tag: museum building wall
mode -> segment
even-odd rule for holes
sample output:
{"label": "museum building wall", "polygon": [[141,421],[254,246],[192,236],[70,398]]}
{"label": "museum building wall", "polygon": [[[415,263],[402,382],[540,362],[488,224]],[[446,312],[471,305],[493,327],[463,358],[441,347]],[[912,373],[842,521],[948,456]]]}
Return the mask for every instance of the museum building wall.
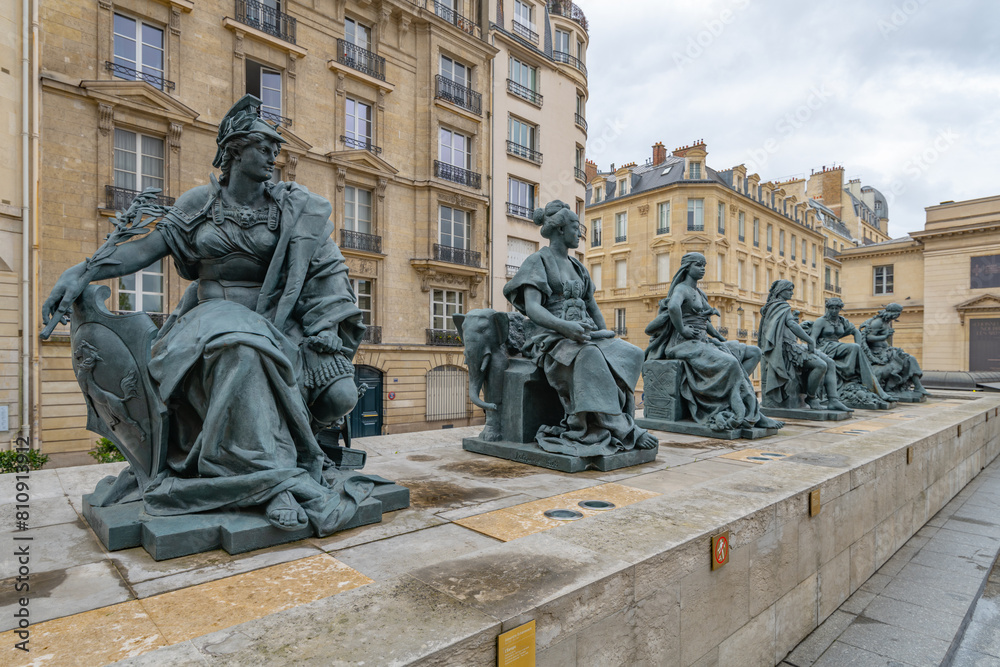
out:
{"label": "museum building wall", "polygon": [[[125,208],[142,186],[157,185],[168,202],[193,187],[208,183],[219,119],[248,91],[262,97],[270,118],[281,121],[287,142],[278,161],[281,180],[299,182],[333,203],[336,240],[344,253],[370,331],[354,363],[378,380],[380,432],[395,432],[476,421],[468,397],[463,355],[450,321],[450,312],[486,306],[488,293],[490,137],[490,65],[496,50],[482,39],[487,16],[474,14],[479,3],[459,1],[454,12],[435,11],[433,3],[385,0],[381,2],[284,3],[277,14],[252,1],[129,0],[93,3],[42,0],[42,103],[38,304],[44,299],[63,270],[91,256],[111,229],[114,211]],[[41,348],[41,443],[46,453],[89,449],[95,436],[85,430],[85,405],[72,371],[68,329],[62,326]],[[110,309],[169,313],[187,286],[167,260],[132,280],[111,281]],[[442,80],[444,58],[465,65],[468,76],[458,90]]]}

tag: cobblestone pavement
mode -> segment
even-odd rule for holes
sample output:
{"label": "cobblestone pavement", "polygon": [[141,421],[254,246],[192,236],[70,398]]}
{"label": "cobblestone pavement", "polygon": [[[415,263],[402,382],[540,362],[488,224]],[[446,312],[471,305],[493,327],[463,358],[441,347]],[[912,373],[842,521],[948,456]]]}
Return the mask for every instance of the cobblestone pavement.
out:
{"label": "cobblestone pavement", "polygon": [[1000,666],[1000,568],[993,567],[1000,549],[1000,458],[988,466],[891,558],[835,612],[784,659],[781,667],[956,666]]}

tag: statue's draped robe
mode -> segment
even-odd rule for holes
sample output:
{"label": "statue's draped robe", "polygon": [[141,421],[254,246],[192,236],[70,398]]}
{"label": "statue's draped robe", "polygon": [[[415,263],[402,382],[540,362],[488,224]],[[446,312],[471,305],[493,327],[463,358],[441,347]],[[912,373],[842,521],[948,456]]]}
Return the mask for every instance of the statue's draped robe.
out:
{"label": "statue's draped robe", "polygon": [[854,332],[849,320],[841,316],[831,319],[824,315],[813,324],[814,328],[821,320],[827,322],[830,328],[825,331],[822,338],[817,341],[817,347],[835,362],[839,388],[843,383],[854,381],[883,400],[892,399],[883,390],[875,376],[870,362],[857,343],[844,343],[839,338]]}
{"label": "statue's draped robe", "polygon": [[[650,343],[646,351],[646,360],[679,360],[684,362],[684,375],[681,385],[681,394],[692,420],[715,430],[752,427],[761,417],[755,393],[742,366],[742,354],[746,346],[735,341],[723,342],[707,334],[708,319],[714,312],[702,290],[694,286],[693,298],[682,315],[684,324],[693,327],[697,333],[696,338],[686,339],[667,316],[662,326],[651,332]],[[668,313],[670,298],[683,298],[677,287],[667,298],[660,301],[659,315]]]}
{"label": "statue's draped robe", "polygon": [[888,339],[877,341],[867,340],[867,334],[869,330],[879,333],[886,333],[886,328],[891,337],[892,331],[891,325],[884,324],[876,329],[877,323],[870,320],[861,326],[861,330],[865,337],[865,341],[869,348],[869,354],[874,374],[885,390],[891,393],[895,391],[909,391],[914,378],[920,379],[923,375],[922,370],[914,357],[901,348],[891,346]]}
{"label": "statue's draped robe", "polygon": [[[308,404],[324,387],[314,378],[347,372],[364,330],[348,279],[348,270],[340,251],[331,240],[330,203],[292,182],[270,186],[268,191],[280,214],[280,223],[269,238],[260,225],[246,229],[212,215],[220,187],[213,182],[182,198],[189,207],[171,213],[156,227],[167,243],[181,277],[210,284],[193,283],[153,344],[150,372],[170,416],[167,463],[144,493],[147,512],[153,515],[174,515],[236,507],[262,506],[282,491],[289,491],[303,507],[314,527],[323,535],[335,531],[353,517],[359,503],[372,493],[373,481],[361,474],[345,472],[323,477],[324,456],[314,436]],[[218,292],[226,274],[225,262],[234,259],[246,266],[259,262],[260,286],[255,308],[224,298]],[[342,342],[342,355],[317,353],[301,343],[305,337],[334,332]]]}
{"label": "statue's draped robe", "polygon": [[[603,456],[634,448],[638,438],[646,432],[634,424],[634,391],[641,372],[642,350],[618,338],[597,339],[584,343],[577,343],[552,330],[537,325],[529,319],[525,324],[525,344],[522,352],[543,369],[548,382],[556,391],[566,414],[558,427],[542,426],[536,436],[537,444],[546,451],[576,456]],[[505,285],[503,293],[518,312],[526,315],[524,294],[527,287],[535,288],[542,296],[542,306],[558,317],[595,325],[584,306],[593,296],[594,284],[582,264],[574,258],[569,258],[579,279],[562,283],[557,262],[558,258],[547,245],[526,259],[512,280]]]}

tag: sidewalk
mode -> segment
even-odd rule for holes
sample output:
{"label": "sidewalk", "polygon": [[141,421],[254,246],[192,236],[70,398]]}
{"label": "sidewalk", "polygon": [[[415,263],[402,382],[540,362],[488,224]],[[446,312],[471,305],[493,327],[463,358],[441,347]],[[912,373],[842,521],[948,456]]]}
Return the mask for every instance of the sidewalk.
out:
{"label": "sidewalk", "polygon": [[990,577],[1000,546],[1000,458],[991,463],[892,557],[834,613],[786,657],[781,667],[936,666],[940,665],[971,666],[1000,665],[1000,572]]}

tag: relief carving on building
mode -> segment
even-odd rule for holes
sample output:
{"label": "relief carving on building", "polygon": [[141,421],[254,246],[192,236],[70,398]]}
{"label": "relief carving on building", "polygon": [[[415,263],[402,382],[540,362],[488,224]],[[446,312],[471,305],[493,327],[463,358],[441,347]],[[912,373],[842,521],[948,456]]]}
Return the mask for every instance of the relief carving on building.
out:
{"label": "relief carving on building", "polygon": [[100,103],[99,106],[99,128],[102,135],[107,136],[113,127],[114,123],[114,109],[111,105]]}
{"label": "relief carving on building", "polygon": [[345,187],[346,181],[346,176],[347,172],[345,167],[338,167],[336,175],[336,187],[338,192],[343,192]]}
{"label": "relief carving on building", "polygon": [[336,76],[336,91],[338,95],[343,95],[345,91],[344,85],[345,77],[344,73],[340,71],[337,71]]}
{"label": "relief carving on building", "polygon": [[638,207],[638,211],[641,216],[646,216],[648,213],[649,209],[649,205],[647,204],[643,204]]}
{"label": "relief carving on building", "polygon": [[377,184],[376,191],[379,201],[384,201],[386,189],[388,182],[388,178],[380,177]]}
{"label": "relief carving on building", "polygon": [[181,137],[183,130],[183,126],[179,123],[171,122],[169,126],[168,140],[171,150],[175,153],[179,152],[181,145]]}
{"label": "relief carving on building", "polygon": [[287,75],[291,78],[296,78],[296,63],[298,59],[296,54],[290,52],[288,55],[288,59],[286,71]]}
{"label": "relief carving on building", "polygon": [[296,172],[298,161],[298,157],[295,155],[288,155],[286,162],[286,171],[287,181],[292,182],[296,181]]}
{"label": "relief carving on building", "polygon": [[180,19],[180,10],[176,7],[172,7],[170,17],[170,30],[173,35],[178,36],[181,34]]}
{"label": "relief carving on building", "polygon": [[369,259],[365,259],[346,255],[345,259],[348,266],[350,275],[355,276],[371,277],[372,278],[377,277],[377,262]]}
{"label": "relief carving on building", "polygon": [[244,32],[237,30],[234,33],[234,54],[237,59],[244,59]]}

